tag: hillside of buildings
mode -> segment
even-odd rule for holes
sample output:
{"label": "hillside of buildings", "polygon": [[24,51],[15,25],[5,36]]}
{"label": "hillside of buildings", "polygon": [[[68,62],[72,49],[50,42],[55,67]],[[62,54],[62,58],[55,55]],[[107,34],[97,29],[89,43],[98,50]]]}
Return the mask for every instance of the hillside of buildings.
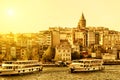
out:
{"label": "hillside of buildings", "polygon": [[111,59],[120,59],[120,32],[112,30],[107,29],[109,28],[101,27],[86,27],[86,20],[83,14],[82,14],[81,18],[78,22],[78,26],[74,28],[53,27],[49,27],[49,29],[47,30],[41,31],[34,33],[23,33],[15,34],[11,33],[7,34],[0,34],[0,61],[7,60],[37,60],[45,62],[50,61],[70,61],[74,59],[89,58]]}

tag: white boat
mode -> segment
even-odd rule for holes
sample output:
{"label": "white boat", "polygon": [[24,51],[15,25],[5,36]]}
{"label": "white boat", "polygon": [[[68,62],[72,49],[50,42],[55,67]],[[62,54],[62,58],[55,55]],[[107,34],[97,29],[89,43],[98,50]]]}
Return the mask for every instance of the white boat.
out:
{"label": "white boat", "polygon": [[43,68],[37,60],[24,60],[20,61],[3,61],[1,65],[0,71],[0,75],[6,75],[19,74],[30,73],[40,71],[42,71]]}
{"label": "white boat", "polygon": [[82,72],[87,71],[96,71],[103,70],[106,68],[102,65],[103,63],[104,62],[100,59],[82,59],[78,60],[73,60],[71,64],[69,65],[69,69],[71,73],[75,72],[76,71],[81,71],[79,72],[84,71]]}

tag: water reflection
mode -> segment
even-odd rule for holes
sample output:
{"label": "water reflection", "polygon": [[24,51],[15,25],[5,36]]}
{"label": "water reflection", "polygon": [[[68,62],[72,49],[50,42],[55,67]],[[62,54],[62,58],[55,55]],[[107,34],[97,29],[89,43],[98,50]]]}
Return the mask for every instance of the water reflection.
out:
{"label": "water reflection", "polygon": [[78,72],[74,73],[70,73],[68,72],[68,68],[66,67],[52,67],[54,68],[50,67],[45,67],[42,72],[40,72],[32,74],[21,75],[11,76],[2,76],[1,75],[0,80],[120,80],[119,73],[120,75],[120,65],[111,65],[109,66],[105,66],[106,69],[104,71],[90,72],[84,72],[80,73]]}

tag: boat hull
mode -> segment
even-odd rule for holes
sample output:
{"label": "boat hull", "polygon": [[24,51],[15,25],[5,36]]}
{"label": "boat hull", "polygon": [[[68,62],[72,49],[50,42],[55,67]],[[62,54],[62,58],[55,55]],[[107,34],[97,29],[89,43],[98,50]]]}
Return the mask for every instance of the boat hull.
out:
{"label": "boat hull", "polygon": [[69,70],[71,73],[76,72],[88,72],[97,71],[101,71],[105,69],[106,68],[102,66],[102,67],[91,68],[87,67],[89,68],[69,68]]}
{"label": "boat hull", "polygon": [[1,69],[0,71],[0,75],[12,75],[21,74],[25,74],[29,73],[38,72],[42,71],[43,68],[41,67],[37,67],[35,68],[26,68],[13,70],[7,70]]}

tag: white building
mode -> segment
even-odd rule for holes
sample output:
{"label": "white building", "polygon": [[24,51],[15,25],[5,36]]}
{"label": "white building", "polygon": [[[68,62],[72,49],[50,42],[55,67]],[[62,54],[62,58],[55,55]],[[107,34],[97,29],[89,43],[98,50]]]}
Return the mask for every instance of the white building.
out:
{"label": "white building", "polygon": [[55,60],[58,61],[71,61],[71,46],[67,40],[61,40],[60,44],[57,46],[56,45],[55,52],[56,50],[55,55]]}
{"label": "white building", "polygon": [[10,55],[14,58],[16,58],[16,47],[11,47],[10,50]]}
{"label": "white building", "polygon": [[115,60],[116,59],[116,55],[114,54],[105,53],[102,57],[103,60]]}

